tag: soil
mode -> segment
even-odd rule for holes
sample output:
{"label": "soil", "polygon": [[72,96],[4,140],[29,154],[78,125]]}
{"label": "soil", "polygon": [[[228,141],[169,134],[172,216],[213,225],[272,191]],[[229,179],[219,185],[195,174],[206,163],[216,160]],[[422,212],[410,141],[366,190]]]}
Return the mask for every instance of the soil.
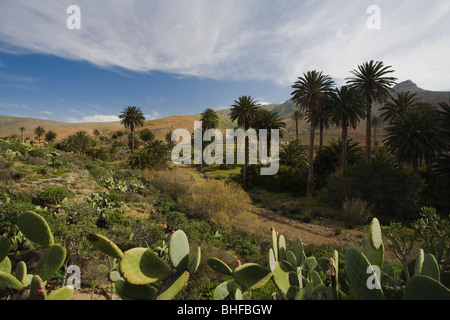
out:
{"label": "soil", "polygon": [[[353,229],[347,228],[344,223],[327,219],[323,219],[319,220],[314,223],[306,223],[280,216],[272,211],[264,208],[253,207],[253,211],[261,220],[261,232],[268,233],[267,226],[273,227],[278,233],[283,235],[288,240],[294,240],[299,236],[305,246],[312,245],[330,245],[339,247],[360,246],[363,238],[367,232],[363,228]],[[338,228],[342,231],[341,234],[337,234],[336,231]]]}

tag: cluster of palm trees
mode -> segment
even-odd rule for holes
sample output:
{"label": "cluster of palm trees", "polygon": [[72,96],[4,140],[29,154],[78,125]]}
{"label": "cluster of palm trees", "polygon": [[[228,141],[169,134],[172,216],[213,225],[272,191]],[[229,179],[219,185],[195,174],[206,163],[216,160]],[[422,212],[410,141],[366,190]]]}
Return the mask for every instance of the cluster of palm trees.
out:
{"label": "cluster of palm trees", "polygon": [[[331,124],[341,128],[341,140],[342,146],[340,164],[341,173],[345,176],[347,169],[347,137],[349,128],[356,129],[362,119],[366,119],[366,130],[365,161],[370,164],[372,155],[371,145],[372,127],[374,131],[374,145],[377,146],[376,135],[376,130],[383,122],[387,122],[388,126],[385,130],[387,135],[383,142],[390,152],[394,154],[400,162],[410,166],[415,170],[422,164],[429,166],[437,156],[448,150],[449,140],[445,140],[445,126],[443,122],[448,121],[450,107],[446,109],[447,103],[440,104],[442,111],[433,106],[421,102],[415,93],[407,92],[394,93],[393,88],[397,79],[391,75],[394,71],[391,66],[385,66],[381,60],[376,62],[372,60],[359,65],[356,69],[350,71],[351,75],[344,86],[337,88],[330,76],[317,71],[308,71],[293,84],[292,101],[303,112],[310,125],[310,136],[308,168],[307,197],[312,197],[314,190],[314,169],[315,131],[320,128],[320,136],[319,151],[323,144],[323,130]],[[381,109],[381,118],[371,116],[374,103],[385,104]],[[293,114],[292,118],[297,124],[298,115]]]}

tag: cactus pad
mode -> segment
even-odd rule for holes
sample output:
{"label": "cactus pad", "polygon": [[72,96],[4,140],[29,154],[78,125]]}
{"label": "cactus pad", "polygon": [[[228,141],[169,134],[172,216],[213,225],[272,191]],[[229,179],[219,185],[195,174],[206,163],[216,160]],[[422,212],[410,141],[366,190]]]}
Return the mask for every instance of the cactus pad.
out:
{"label": "cactus pad", "polygon": [[70,300],[70,299],[74,292],[75,291],[73,287],[71,286],[67,286],[60,288],[57,290],[52,292],[47,296],[47,300]]}
{"label": "cactus pad", "polygon": [[48,280],[52,276],[59,270],[65,261],[66,253],[65,249],[59,245],[53,245],[45,251],[39,260],[34,274],[38,275],[44,281]]}
{"label": "cactus pad", "polygon": [[266,284],[268,280],[273,276],[271,271],[257,264],[253,263],[247,263],[236,268],[233,273],[235,279],[237,283],[247,290],[254,290],[260,288]]}
{"label": "cactus pad", "polygon": [[45,219],[41,216],[33,212],[29,211],[23,213],[18,216],[17,220],[17,224],[20,230],[26,238],[35,243],[43,247],[50,247],[54,244],[54,240],[53,235]]}
{"label": "cactus pad", "polygon": [[171,237],[169,243],[169,256],[172,263],[174,267],[178,270],[186,270],[189,260],[189,243],[186,234],[181,230],[177,230]]}
{"label": "cactus pad", "polygon": [[92,245],[97,249],[103,253],[109,256],[117,259],[121,259],[123,255],[123,253],[113,242],[106,238],[100,235],[96,234],[90,234],[86,237]]}
{"label": "cactus pad", "polygon": [[9,239],[4,236],[0,236],[0,262],[7,256],[10,250],[11,243],[10,243]]}
{"label": "cactus pad", "polygon": [[233,272],[232,270],[226,263],[219,259],[212,257],[210,258],[208,258],[207,262],[208,266],[212,268],[214,270],[224,275],[230,276]]}
{"label": "cactus pad", "polygon": [[15,291],[21,290],[23,287],[23,283],[18,280],[12,275],[8,273],[2,272],[0,270],[0,298],[5,297],[11,293]]}
{"label": "cactus pad", "polygon": [[130,283],[134,285],[143,285],[153,283],[168,276],[170,272],[170,268],[150,250],[146,248],[134,248],[125,252],[120,262],[120,269],[125,279]]}
{"label": "cactus pad", "polygon": [[161,294],[157,296],[157,300],[172,300],[185,286],[189,278],[189,273],[186,271],[181,274],[182,275],[177,275],[173,276],[171,280],[165,289]]}
{"label": "cactus pad", "polygon": [[407,283],[404,289],[403,294],[404,299],[409,300],[450,300],[450,290],[437,281],[427,276],[422,275],[418,275],[411,278]]}

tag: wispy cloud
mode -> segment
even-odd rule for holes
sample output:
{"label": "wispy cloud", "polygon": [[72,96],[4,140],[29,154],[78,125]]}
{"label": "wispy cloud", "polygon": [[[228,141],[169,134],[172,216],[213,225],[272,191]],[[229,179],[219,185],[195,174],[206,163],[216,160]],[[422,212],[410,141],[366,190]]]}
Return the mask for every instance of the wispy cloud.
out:
{"label": "wispy cloud", "polygon": [[381,30],[370,30],[365,26],[368,16],[366,9],[373,1],[360,1],[348,0],[336,1],[246,0],[216,0],[126,1],[112,0],[107,2],[79,0],[82,20],[81,30],[71,31],[66,28],[66,9],[74,1],[64,0],[33,1],[23,0],[2,0],[0,4],[0,39],[4,44],[0,50],[11,52],[35,52],[55,55],[63,58],[88,61],[101,67],[123,69],[139,72],[160,71],[173,73],[183,76],[192,76],[218,79],[269,79],[283,85],[290,84],[304,72],[313,69],[322,70],[337,79],[343,79],[359,64],[371,59],[384,61],[395,68],[399,79],[412,79],[424,88],[440,89],[449,87],[448,72],[443,66],[450,65],[450,35],[445,31],[450,30],[450,4],[449,0],[419,1],[404,0],[394,1],[382,0],[376,1],[381,9]]}
{"label": "wispy cloud", "polygon": [[160,113],[159,113],[156,111],[152,111],[148,114],[143,115],[145,116],[146,120],[153,120],[157,119],[161,117]]}
{"label": "wispy cloud", "polygon": [[85,116],[80,119],[74,119],[70,122],[82,123],[89,122],[115,122],[120,120],[118,116],[114,115],[94,115],[92,116]]}

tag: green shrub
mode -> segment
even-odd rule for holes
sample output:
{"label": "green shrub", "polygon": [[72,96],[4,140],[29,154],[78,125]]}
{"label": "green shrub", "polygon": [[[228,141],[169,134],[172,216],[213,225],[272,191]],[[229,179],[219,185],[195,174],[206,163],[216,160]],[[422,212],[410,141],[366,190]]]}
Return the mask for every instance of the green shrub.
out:
{"label": "green shrub", "polygon": [[60,202],[65,198],[72,196],[73,194],[71,191],[64,187],[58,186],[46,186],[43,191],[39,192],[34,198],[34,202],[39,205],[43,205],[56,204]]}
{"label": "green shrub", "polygon": [[252,243],[248,241],[244,241],[242,244],[238,245],[235,249],[236,254],[244,256],[252,256],[258,258],[260,257],[260,254],[258,248]]}
{"label": "green shrub", "polygon": [[399,166],[389,161],[373,161],[371,164],[359,163],[349,168],[346,178],[339,174],[334,174],[329,177],[326,198],[329,203],[336,208],[340,209],[345,199],[358,198],[365,201],[373,207],[373,215],[380,218],[385,217],[389,219],[393,217],[398,218],[407,218],[412,220],[417,217],[419,196],[423,186],[423,182],[417,174],[409,170]]}
{"label": "green shrub", "polygon": [[42,158],[46,156],[46,152],[45,149],[41,148],[33,148],[29,150],[28,150],[27,154],[31,157],[42,157]]}
{"label": "green shrub", "polygon": [[169,226],[175,231],[181,229],[185,229],[186,225],[188,224],[188,220],[185,214],[175,211],[171,211],[165,215],[166,222],[168,226]]}
{"label": "green shrub", "polygon": [[[247,172],[247,179],[249,186],[262,188],[268,191],[275,192],[287,192],[293,194],[301,194],[306,193],[306,188],[307,176],[305,170],[297,170],[291,167],[283,165],[280,165],[278,173],[272,176],[265,176],[261,175],[261,166],[257,165],[249,165]],[[241,174],[234,179],[240,181],[242,178],[242,171]]]}

